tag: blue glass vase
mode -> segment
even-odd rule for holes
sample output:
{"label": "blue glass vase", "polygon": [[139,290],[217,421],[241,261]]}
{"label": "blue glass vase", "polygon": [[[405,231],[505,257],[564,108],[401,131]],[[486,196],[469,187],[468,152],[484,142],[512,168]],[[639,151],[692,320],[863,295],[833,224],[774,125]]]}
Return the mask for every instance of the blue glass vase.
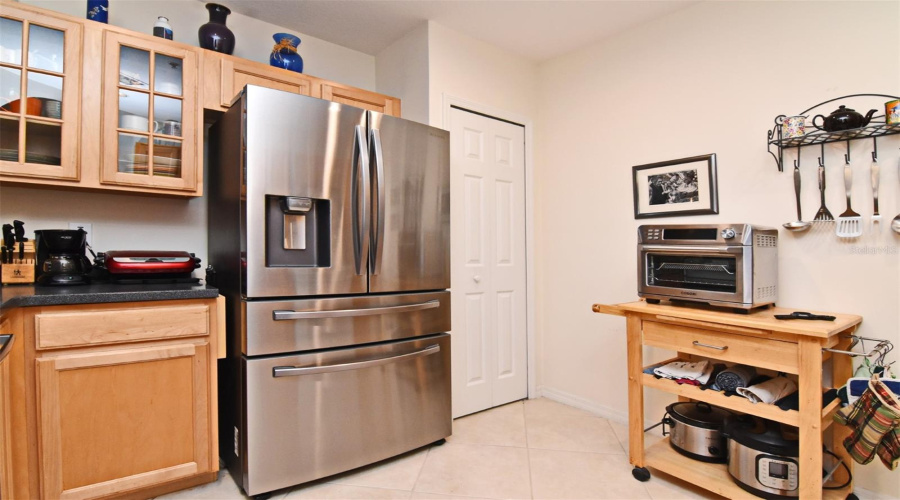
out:
{"label": "blue glass vase", "polygon": [[97,21],[97,22],[108,23],[108,14],[109,0],[87,0],[87,10],[86,19]]}
{"label": "blue glass vase", "polygon": [[301,73],[303,72],[303,59],[297,52],[297,48],[302,41],[296,36],[285,33],[277,33],[272,36],[276,43],[270,55],[270,65],[276,67],[282,68]]}

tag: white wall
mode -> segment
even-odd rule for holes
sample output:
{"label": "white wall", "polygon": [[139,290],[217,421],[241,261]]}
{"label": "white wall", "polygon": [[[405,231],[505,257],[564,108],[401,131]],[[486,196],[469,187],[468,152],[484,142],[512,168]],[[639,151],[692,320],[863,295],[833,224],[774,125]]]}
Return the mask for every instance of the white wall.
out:
{"label": "white wall", "polygon": [[[226,20],[226,24],[236,36],[235,56],[268,64],[271,51],[275,43],[272,38],[273,33],[283,32],[294,33],[302,40],[298,51],[304,60],[304,73],[369,90],[375,91],[375,57],[286,28],[232,12]],[[109,24],[150,35],[158,16],[166,16],[173,29],[175,41],[199,47],[198,28],[210,20],[204,3],[194,0],[155,0],[151,1],[121,0],[110,0]],[[25,3],[82,18],[86,17],[86,0],[20,0]]]}
{"label": "white wall", "polygon": [[524,58],[452,30],[429,20],[428,42],[429,46],[429,111],[430,125],[438,127],[443,127],[443,95],[450,95],[532,119],[537,115],[537,65]]}
{"label": "white wall", "polygon": [[377,92],[396,97],[401,100],[401,110],[403,118],[428,124],[429,100],[429,82],[428,23],[424,21],[421,25],[387,47],[376,56],[376,70]]}
{"label": "white wall", "polygon": [[[793,114],[826,99],[858,93],[900,94],[900,44],[896,28],[900,23],[900,4],[893,2],[704,2],[541,65],[539,93],[538,209],[544,245],[538,264],[542,277],[543,385],[616,417],[627,414],[624,319],[592,314],[590,304],[636,301],[636,227],[642,223],[633,219],[631,166],[708,153],[718,154],[720,215],[649,220],[644,223],[746,222],[777,227],[796,218],[791,170],[779,173],[765,146],[766,133],[777,114]],[[898,135],[878,141],[882,170],[881,211],[888,219],[873,228],[868,221],[872,211],[867,159],[873,143],[869,140],[853,142],[854,208],[864,216],[866,233],[856,241],[841,241],[830,231],[815,229],[799,236],[780,230],[780,306],[861,314],[865,318],[859,333],[900,343],[900,236],[888,231],[889,219],[900,210],[900,184],[898,180]],[[829,207],[836,216],[845,209],[841,168],[843,147],[826,146]],[[900,489],[900,473],[888,474],[880,463],[857,469],[858,486],[895,496]],[[803,150],[803,209],[807,220],[813,216],[818,201],[814,167],[818,151]],[[648,418],[662,417],[664,403],[672,400],[657,393],[648,395]],[[860,111],[879,106],[888,99],[875,99],[875,107],[859,101]],[[865,246],[876,254],[857,254]]]}
{"label": "white wall", "polygon": [[[206,198],[188,200],[112,193],[108,194],[3,186],[0,190],[0,220],[19,219],[25,221],[27,230],[58,228],[66,228],[69,222],[80,222],[93,224],[89,241],[97,251],[114,249],[183,250],[194,252],[207,263]],[[198,46],[197,29],[209,19],[203,3],[193,0],[166,0],[144,1],[110,0],[110,24],[149,34],[158,15],[169,16],[176,41]],[[302,40],[300,52],[305,62],[304,73],[375,91],[375,57],[298,33]],[[290,30],[238,14],[228,16],[227,24],[236,35],[236,56],[267,63],[272,44],[271,34]],[[25,3],[79,17],[85,17],[86,1],[63,1],[25,0]],[[196,275],[203,276],[202,269]]]}

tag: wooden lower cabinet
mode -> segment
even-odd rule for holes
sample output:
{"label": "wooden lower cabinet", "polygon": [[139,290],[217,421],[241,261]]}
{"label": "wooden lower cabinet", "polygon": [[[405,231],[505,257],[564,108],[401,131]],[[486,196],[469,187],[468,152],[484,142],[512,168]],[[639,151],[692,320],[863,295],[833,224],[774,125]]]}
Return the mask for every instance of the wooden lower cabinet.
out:
{"label": "wooden lower cabinet", "polygon": [[[218,464],[216,366],[219,320],[216,299],[21,308],[25,335],[25,401],[11,401],[26,408],[28,416],[25,428],[13,429],[13,435],[26,436],[29,452],[26,460],[13,460],[13,469],[27,468],[29,491],[8,498],[80,499],[120,497],[145,498],[215,480]],[[81,336],[80,346],[67,336],[64,348],[46,340],[60,338],[62,320]],[[163,327],[153,318],[170,318],[172,324]]]}
{"label": "wooden lower cabinet", "polygon": [[201,343],[69,355],[37,360],[41,446],[41,483],[44,496],[50,498],[94,498],[214,470],[209,427],[209,344]]}

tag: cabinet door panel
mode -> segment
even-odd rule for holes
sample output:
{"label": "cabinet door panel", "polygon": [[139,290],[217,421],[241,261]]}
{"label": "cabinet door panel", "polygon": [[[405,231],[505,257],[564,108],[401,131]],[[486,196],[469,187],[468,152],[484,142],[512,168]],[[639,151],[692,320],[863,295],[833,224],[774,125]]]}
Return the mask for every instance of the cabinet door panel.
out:
{"label": "cabinet door panel", "polygon": [[300,74],[293,74],[285,70],[248,62],[240,62],[223,59],[221,66],[222,75],[221,90],[221,106],[228,108],[237,94],[247,85],[254,85],[281,90],[308,96],[311,96],[311,80]]}
{"label": "cabinet door panel", "polygon": [[201,161],[198,152],[202,139],[202,125],[198,119],[197,79],[199,70],[197,54],[190,50],[174,47],[168,43],[152,41],[108,31],[105,35],[103,77],[102,156],[100,174],[101,183],[142,187],[164,190],[196,191],[200,175]]}
{"label": "cabinet door panel", "polygon": [[2,129],[0,143],[0,174],[19,177],[65,180],[78,180],[78,125],[80,110],[81,65],[80,60],[83,31],[82,25],[53,17],[26,11],[4,4],[0,25],[3,31],[0,41],[0,122]]}
{"label": "cabinet door panel", "polygon": [[211,470],[208,401],[208,343],[73,354],[37,360],[43,491],[48,498],[88,498],[111,494]]}
{"label": "cabinet door panel", "polygon": [[383,95],[359,89],[346,88],[330,84],[322,84],[322,99],[349,105],[398,117],[400,116],[400,104],[399,100]]}

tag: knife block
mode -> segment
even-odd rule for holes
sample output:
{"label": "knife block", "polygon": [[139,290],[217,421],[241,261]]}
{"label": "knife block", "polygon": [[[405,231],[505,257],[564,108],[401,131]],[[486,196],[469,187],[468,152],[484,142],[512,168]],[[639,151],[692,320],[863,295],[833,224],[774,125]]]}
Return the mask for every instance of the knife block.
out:
{"label": "knife block", "polygon": [[35,279],[35,248],[34,241],[28,241],[24,243],[24,252],[23,259],[18,259],[18,243],[16,244],[14,252],[14,258],[12,263],[3,263],[1,271],[0,281],[3,285],[12,284],[27,284],[34,283]]}

